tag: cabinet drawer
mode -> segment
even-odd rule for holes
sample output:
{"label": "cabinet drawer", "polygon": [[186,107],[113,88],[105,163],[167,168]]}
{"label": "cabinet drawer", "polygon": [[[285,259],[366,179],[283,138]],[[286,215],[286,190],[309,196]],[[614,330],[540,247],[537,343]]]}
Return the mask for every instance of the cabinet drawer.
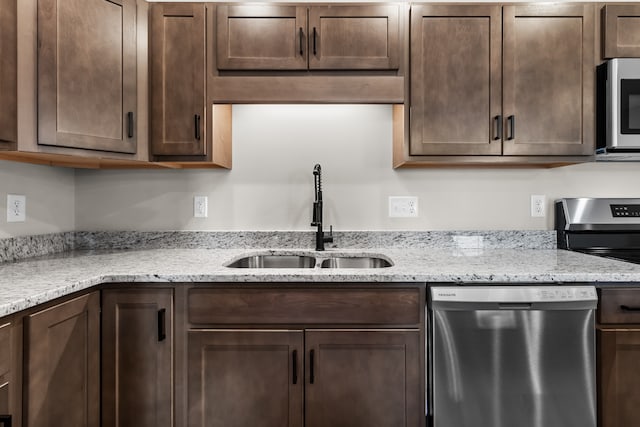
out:
{"label": "cabinet drawer", "polygon": [[618,324],[629,323],[636,323],[640,324],[640,288],[635,289],[602,289],[600,297],[599,320],[600,323],[614,323]]}
{"label": "cabinet drawer", "polygon": [[254,288],[232,289],[208,288],[191,288],[188,297],[188,317],[191,324],[318,324],[389,325],[416,325],[420,323],[422,308],[419,288],[370,289],[354,288],[316,288],[292,289]]}

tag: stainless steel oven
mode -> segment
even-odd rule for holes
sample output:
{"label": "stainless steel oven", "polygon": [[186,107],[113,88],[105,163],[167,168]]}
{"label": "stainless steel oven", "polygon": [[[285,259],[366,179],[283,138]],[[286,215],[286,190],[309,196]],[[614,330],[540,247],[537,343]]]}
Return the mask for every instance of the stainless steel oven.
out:
{"label": "stainless steel oven", "polygon": [[640,58],[617,58],[608,61],[599,67],[598,72],[598,133],[597,143],[599,153],[638,153],[637,159],[640,159]]}

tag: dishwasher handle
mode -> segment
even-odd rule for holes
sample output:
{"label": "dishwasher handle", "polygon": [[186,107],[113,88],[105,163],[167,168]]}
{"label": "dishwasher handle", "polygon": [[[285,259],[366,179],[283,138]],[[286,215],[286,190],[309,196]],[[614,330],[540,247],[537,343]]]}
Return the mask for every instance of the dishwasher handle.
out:
{"label": "dishwasher handle", "polygon": [[531,310],[533,305],[532,303],[498,303],[498,306],[499,310]]}

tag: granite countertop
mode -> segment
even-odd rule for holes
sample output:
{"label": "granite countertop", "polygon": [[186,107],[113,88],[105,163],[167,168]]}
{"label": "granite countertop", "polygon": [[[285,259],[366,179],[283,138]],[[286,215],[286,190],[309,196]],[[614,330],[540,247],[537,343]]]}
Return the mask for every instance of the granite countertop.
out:
{"label": "granite countertop", "polygon": [[[0,264],[0,317],[13,313],[98,284],[122,282],[138,283],[159,282],[231,282],[239,284],[250,282],[447,282],[470,284],[581,282],[640,282],[640,265],[555,249],[522,249],[514,248],[490,249],[422,248],[331,249],[320,253],[306,249],[178,249],[145,248],[147,249],[74,251]],[[367,254],[387,257],[395,263],[391,267],[375,269],[324,269],[320,268],[270,269],[236,269],[223,266],[244,255],[271,253],[296,254],[313,254],[318,256]]]}

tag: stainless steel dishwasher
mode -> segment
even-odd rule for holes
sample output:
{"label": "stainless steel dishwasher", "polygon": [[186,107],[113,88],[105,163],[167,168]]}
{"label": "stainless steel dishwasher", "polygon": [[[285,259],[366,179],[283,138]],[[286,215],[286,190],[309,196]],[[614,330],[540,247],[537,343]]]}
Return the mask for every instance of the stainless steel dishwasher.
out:
{"label": "stainless steel dishwasher", "polygon": [[597,304],[597,295],[594,286],[513,286],[437,286],[431,288],[430,309],[430,414],[434,427],[596,427],[594,310]]}

